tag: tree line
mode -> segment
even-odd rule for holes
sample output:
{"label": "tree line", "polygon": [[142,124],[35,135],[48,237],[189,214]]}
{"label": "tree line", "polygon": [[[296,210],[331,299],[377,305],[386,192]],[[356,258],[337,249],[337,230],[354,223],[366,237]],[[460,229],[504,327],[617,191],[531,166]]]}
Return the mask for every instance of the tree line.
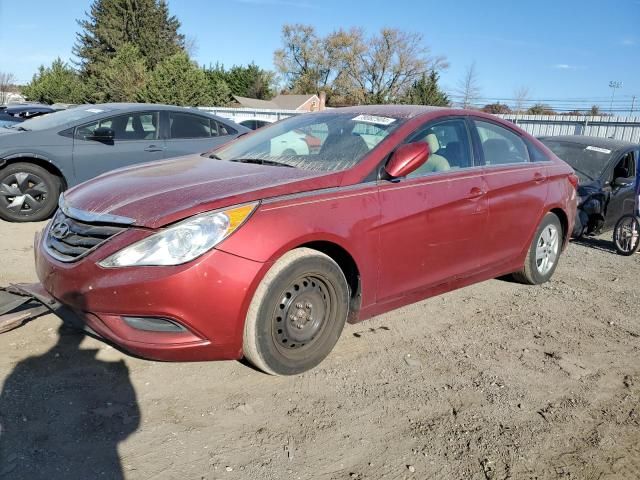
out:
{"label": "tree line", "polygon": [[226,67],[218,63],[206,67],[197,65],[188,53],[194,47],[180,31],[180,20],[170,13],[166,0],[94,0],[84,19],[77,20],[80,28],[72,52],[76,59],[72,64],[57,57],[49,66],[42,65],[21,92],[30,100],[49,103],[147,102],[197,106],[202,105],[224,106],[233,103],[233,95],[268,100],[278,93],[318,94],[325,91],[328,105],[335,106],[368,103],[414,103],[449,106],[450,101],[439,85],[439,72],[447,66],[444,58],[431,55],[420,34],[403,32],[397,29],[384,29],[370,37],[361,29],[337,30],[326,36],[319,36],[313,27],[306,25],[284,25],[282,32],[282,46],[274,54],[275,71],[265,70],[254,64]]}
{"label": "tree line", "polygon": [[[282,26],[281,47],[274,52],[274,71],[265,70],[254,64],[226,67],[218,63],[200,66],[190,58],[195,44],[181,33],[179,19],[170,13],[166,0],[94,0],[84,18],[78,20],[79,30],[72,52],[76,60],[72,64],[57,57],[49,66],[40,66],[32,80],[22,88],[22,93],[30,100],[46,103],[144,102],[194,106],[228,106],[239,96],[268,100],[278,93],[307,94],[325,93],[328,106],[395,103],[451,106],[453,100],[440,86],[440,73],[449,66],[445,58],[431,53],[421,34],[387,27],[371,35],[359,28],[339,29],[322,36],[310,25],[295,24]],[[465,108],[477,108],[493,114],[508,113],[553,114],[551,107],[539,103],[525,109],[529,93],[525,86],[515,90],[512,108],[503,103],[479,104],[481,93],[475,64],[471,64],[452,93],[456,104]],[[0,97],[4,97],[14,76],[0,72]],[[595,105],[590,114],[599,114]]]}

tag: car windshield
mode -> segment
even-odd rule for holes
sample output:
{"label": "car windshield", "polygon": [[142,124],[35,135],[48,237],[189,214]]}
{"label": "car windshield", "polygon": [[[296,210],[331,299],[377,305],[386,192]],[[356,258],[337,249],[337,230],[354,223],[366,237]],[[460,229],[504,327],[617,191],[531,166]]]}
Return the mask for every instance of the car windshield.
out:
{"label": "car windshield", "polygon": [[67,110],[63,110],[32,118],[17,125],[11,128],[18,128],[26,130],[43,130],[60,126],[83,119],[98,114],[108,111],[107,109],[96,106],[88,105],[71,108]]}
{"label": "car windshield", "polygon": [[575,171],[578,176],[581,183],[588,183],[600,177],[606,168],[612,156],[613,152],[608,149],[600,147],[550,139],[542,139],[541,141],[557,156],[570,165]]}
{"label": "car windshield", "polygon": [[288,166],[307,170],[334,171],[350,168],[357,163],[404,121],[398,118],[335,112],[324,112],[294,116],[269,126],[259,129],[215,152],[215,157],[224,160]]}

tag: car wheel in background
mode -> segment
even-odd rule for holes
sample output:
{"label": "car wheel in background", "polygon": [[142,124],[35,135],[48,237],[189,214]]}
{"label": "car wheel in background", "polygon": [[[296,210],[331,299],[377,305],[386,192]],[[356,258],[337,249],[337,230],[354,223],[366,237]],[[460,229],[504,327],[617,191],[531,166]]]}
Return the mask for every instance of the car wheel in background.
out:
{"label": "car wheel in background", "polygon": [[343,329],[349,310],[349,288],[342,270],[329,256],[309,248],[300,248],[288,252],[273,265],[257,288],[247,314],[244,332],[243,354],[253,365],[267,373],[275,375],[292,375],[301,373],[317,366],[333,349]]}
{"label": "car wheel in background", "polygon": [[618,254],[626,256],[632,255],[638,251],[640,247],[640,217],[629,214],[621,217],[616,223],[613,234],[613,239],[614,245]]}
{"label": "car wheel in background", "polygon": [[49,218],[56,209],[61,188],[61,183],[59,178],[40,166],[28,163],[13,163],[0,170],[0,218],[8,221],[19,222],[39,221]]}
{"label": "car wheel in background", "polygon": [[532,242],[527,254],[522,270],[513,274],[514,279],[522,283],[536,285],[544,283],[550,280],[554,273],[560,257],[563,239],[563,230],[559,219],[554,213],[547,213],[540,224],[535,234]]}

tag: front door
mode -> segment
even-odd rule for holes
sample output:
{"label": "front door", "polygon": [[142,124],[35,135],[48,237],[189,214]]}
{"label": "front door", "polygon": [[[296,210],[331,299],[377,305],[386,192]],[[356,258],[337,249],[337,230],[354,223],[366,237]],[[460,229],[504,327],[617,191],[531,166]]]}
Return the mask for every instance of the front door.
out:
{"label": "front door", "polygon": [[486,187],[481,168],[474,163],[467,124],[461,117],[428,123],[408,138],[407,142],[426,141],[430,148],[430,156],[426,164],[405,178],[395,182],[380,182],[379,191],[382,214],[380,228],[380,260],[377,300],[383,302],[433,286],[458,277],[469,275],[484,265],[485,239],[488,211],[486,197]]}
{"label": "front door", "polygon": [[[140,163],[159,160],[164,158],[164,142],[158,139],[158,112],[135,112],[127,114],[102,119],[98,122],[77,127],[74,134],[73,161],[77,181],[81,182],[92,178],[102,173],[118,168]],[[93,132],[100,127],[112,128],[115,136],[112,142],[108,142],[92,139]]]}
{"label": "front door", "polygon": [[634,212],[635,202],[635,187],[633,182],[627,185],[621,185],[616,184],[616,178],[630,179],[635,178],[638,159],[638,150],[625,152],[622,156],[616,163],[612,171],[608,173],[608,185],[611,190],[611,195],[605,218],[604,230],[613,228],[620,217],[626,214],[630,214]]}

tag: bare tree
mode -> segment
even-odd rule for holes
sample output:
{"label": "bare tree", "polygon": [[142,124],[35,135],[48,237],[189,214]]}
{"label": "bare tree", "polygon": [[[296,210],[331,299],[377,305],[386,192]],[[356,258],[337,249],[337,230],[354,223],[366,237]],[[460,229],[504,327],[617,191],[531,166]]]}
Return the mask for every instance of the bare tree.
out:
{"label": "bare tree", "polygon": [[8,99],[8,96],[10,92],[10,88],[14,85],[15,80],[15,76],[11,73],[5,72],[0,72],[0,104],[5,104]]}
{"label": "bare tree", "polygon": [[198,41],[196,36],[190,35],[186,35],[184,41],[184,48],[188,55],[192,58],[197,54],[199,50],[199,46]]}
{"label": "bare tree", "polygon": [[524,111],[526,102],[529,100],[530,92],[529,88],[525,86],[521,86],[515,90],[513,95],[514,97],[514,112],[517,113]]}
{"label": "bare tree", "polygon": [[335,75],[336,61],[329,51],[326,39],[321,38],[317,35],[314,26],[298,24],[290,25],[286,24],[282,29],[282,47],[274,52],[274,63],[278,72],[282,75],[289,89],[295,93],[317,93],[328,86]]}
{"label": "bare tree", "polygon": [[425,45],[421,34],[406,32],[396,29],[384,28],[376,35],[366,38],[361,30],[353,30],[347,34],[341,31],[334,33],[332,37],[341,37],[347,40],[338,51],[342,70],[362,95],[361,101],[368,103],[387,103],[395,101],[416,81],[425,73],[439,70],[447,66],[443,57],[433,57]]}
{"label": "bare tree", "polygon": [[475,62],[472,62],[467,68],[464,77],[459,81],[456,93],[460,98],[460,103],[463,108],[468,108],[478,101],[480,98],[481,92],[476,71]]}
{"label": "bare tree", "polygon": [[332,104],[375,103],[387,103],[399,100],[413,83],[431,71],[438,71],[447,66],[444,58],[432,56],[424,44],[421,34],[405,32],[397,29],[382,29],[378,34],[368,37],[362,29],[338,30],[325,37],[319,37],[312,26],[302,25],[284,25],[282,35],[283,47],[274,52],[274,62],[278,71],[288,83],[289,89],[296,93],[315,93],[325,90],[332,98]]}

